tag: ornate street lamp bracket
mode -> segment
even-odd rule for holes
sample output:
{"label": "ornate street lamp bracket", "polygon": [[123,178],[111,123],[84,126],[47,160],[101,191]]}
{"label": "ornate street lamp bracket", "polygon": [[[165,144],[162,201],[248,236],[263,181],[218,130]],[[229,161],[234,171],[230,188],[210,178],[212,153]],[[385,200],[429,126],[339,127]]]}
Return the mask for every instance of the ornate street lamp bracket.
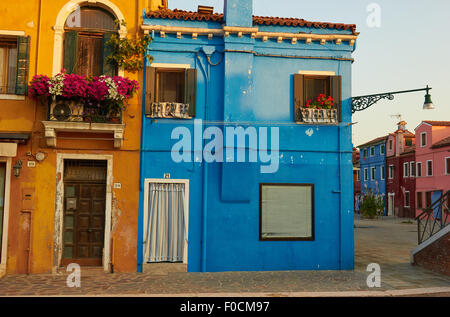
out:
{"label": "ornate street lamp bracket", "polygon": [[427,86],[426,88],[410,90],[392,92],[384,93],[369,95],[362,96],[352,97],[352,114],[358,111],[362,111],[370,107],[382,99],[393,100],[395,94],[412,93],[410,92],[426,91],[426,98],[425,105],[429,105],[427,109],[432,109],[432,105],[431,98],[428,91],[433,89]]}

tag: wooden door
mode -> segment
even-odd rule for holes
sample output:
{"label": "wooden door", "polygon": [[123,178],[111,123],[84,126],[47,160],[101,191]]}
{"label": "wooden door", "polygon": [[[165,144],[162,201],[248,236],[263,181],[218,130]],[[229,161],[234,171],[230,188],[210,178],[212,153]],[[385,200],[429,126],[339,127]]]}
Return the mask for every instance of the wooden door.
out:
{"label": "wooden door", "polygon": [[64,206],[65,210],[64,217],[64,244],[62,265],[73,263],[90,266],[98,266],[102,265],[102,259],[104,243],[105,210],[106,198],[106,185],[83,182],[67,182],[65,185],[65,191]]}

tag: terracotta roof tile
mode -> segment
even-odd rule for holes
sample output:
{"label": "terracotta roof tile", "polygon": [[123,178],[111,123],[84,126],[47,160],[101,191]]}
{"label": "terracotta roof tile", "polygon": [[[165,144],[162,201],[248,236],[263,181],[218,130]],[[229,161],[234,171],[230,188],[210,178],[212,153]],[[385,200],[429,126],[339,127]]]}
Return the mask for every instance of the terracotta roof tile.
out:
{"label": "terracotta roof tile", "polygon": [[372,140],[364,144],[358,146],[358,148],[365,147],[365,146],[381,142],[382,141],[386,141],[388,137],[389,136],[382,136],[384,137],[380,137]]}
{"label": "terracotta roof tile", "polygon": [[450,121],[422,121],[433,126],[450,126]]}
{"label": "terracotta roof tile", "polygon": [[[253,16],[253,23],[257,25],[269,25],[292,26],[304,26],[325,29],[350,30],[353,34],[357,34],[355,24],[332,23],[328,22],[317,22],[307,21],[303,19],[297,18],[263,17],[265,16]],[[176,9],[172,10],[168,9],[163,9],[156,11],[150,11],[146,14],[148,18],[156,18],[169,19],[186,20],[209,21],[224,22],[224,15],[218,13],[206,14]]]}
{"label": "terracotta roof tile", "polygon": [[430,147],[432,148],[439,148],[443,147],[450,146],[450,136],[447,137],[435,143]]}

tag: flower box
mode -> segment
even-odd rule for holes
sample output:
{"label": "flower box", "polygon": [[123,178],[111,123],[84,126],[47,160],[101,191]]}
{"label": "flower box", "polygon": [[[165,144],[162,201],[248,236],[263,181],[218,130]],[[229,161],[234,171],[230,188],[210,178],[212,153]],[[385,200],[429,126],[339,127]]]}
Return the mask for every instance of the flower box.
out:
{"label": "flower box", "polygon": [[156,103],[151,103],[149,109],[146,109],[146,116],[153,118],[169,118],[188,119],[192,119],[189,115],[189,104],[178,103],[166,102],[154,102]]}
{"label": "flower box", "polygon": [[338,122],[338,114],[337,109],[319,109],[303,108],[299,108],[299,115],[298,122],[307,123],[315,123],[313,124],[322,123],[331,123],[333,124]]}
{"label": "flower box", "polygon": [[49,106],[48,113],[48,120],[53,121],[88,122],[95,122],[104,123],[121,121],[122,110],[126,108],[127,100],[131,98],[138,88],[138,82],[124,77],[116,76],[112,77],[108,76],[89,77],[72,74],[67,74],[64,71],[50,78],[44,75],[35,75],[29,85],[29,93],[30,97],[38,100],[48,99]]}

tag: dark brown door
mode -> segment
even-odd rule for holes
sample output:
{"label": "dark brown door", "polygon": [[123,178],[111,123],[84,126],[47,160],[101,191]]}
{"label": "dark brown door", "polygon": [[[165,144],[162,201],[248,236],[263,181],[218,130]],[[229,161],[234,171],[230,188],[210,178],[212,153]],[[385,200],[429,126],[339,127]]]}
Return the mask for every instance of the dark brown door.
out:
{"label": "dark brown door", "polygon": [[81,182],[65,182],[65,191],[64,240],[64,244],[62,265],[73,263],[77,263],[81,265],[96,266],[102,265],[102,259],[104,243],[105,210],[106,192],[106,188],[105,184],[96,184]]}

